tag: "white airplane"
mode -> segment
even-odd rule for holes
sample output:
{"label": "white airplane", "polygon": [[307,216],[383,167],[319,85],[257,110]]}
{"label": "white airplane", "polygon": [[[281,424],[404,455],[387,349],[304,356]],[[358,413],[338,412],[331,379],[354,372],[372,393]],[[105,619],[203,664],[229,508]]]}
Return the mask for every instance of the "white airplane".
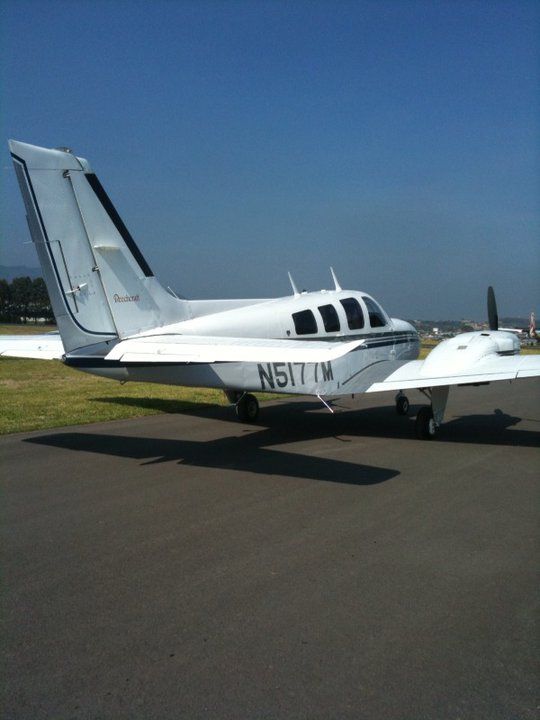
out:
{"label": "white airplane", "polygon": [[488,292],[489,331],[464,333],[440,343],[425,360],[418,360],[420,342],[415,328],[405,321],[390,317],[368,293],[342,289],[332,269],[333,290],[299,293],[291,277],[293,296],[274,299],[212,300],[185,300],[168,293],[159,283],[86,160],[75,156],[68,148],[48,149],[10,140],[10,150],[26,208],[29,229],[38,254],[60,335],[0,337],[0,355],[61,360],[70,367],[120,381],[138,381],[223,389],[241,421],[255,421],[260,410],[253,391],[317,396],[330,410],[329,399],[341,395],[385,391],[395,392],[397,413],[406,414],[410,408],[405,390],[420,389],[431,403],[421,408],[416,417],[416,434],[425,440],[435,436],[444,416],[450,386],[479,384],[540,375],[540,356],[519,356],[519,342],[513,334],[499,331],[493,290]]}

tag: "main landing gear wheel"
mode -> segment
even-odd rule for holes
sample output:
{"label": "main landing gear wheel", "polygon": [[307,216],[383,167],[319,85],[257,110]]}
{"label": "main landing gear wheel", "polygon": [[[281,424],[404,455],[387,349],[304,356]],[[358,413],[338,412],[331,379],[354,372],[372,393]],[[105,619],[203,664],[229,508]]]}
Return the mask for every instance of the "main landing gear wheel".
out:
{"label": "main landing gear wheel", "polygon": [[236,403],[236,414],[239,421],[255,423],[259,414],[259,403],[255,396],[251,394],[246,394]]}
{"label": "main landing gear wheel", "polygon": [[396,400],[396,411],[398,415],[403,416],[407,415],[409,410],[410,405],[408,398],[404,395],[400,395]]}
{"label": "main landing gear wheel", "polygon": [[420,439],[424,439],[429,440],[435,437],[438,429],[433,416],[432,408],[428,406],[422,406],[417,414],[415,428],[417,437]]}

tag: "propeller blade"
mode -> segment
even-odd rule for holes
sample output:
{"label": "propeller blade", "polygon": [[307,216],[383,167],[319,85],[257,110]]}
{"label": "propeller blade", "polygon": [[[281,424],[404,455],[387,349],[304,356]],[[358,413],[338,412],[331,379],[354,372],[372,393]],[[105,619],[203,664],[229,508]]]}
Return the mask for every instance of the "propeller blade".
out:
{"label": "propeller blade", "polygon": [[487,306],[489,325],[490,330],[498,330],[499,325],[499,321],[494,291],[492,286],[489,286],[487,296]]}

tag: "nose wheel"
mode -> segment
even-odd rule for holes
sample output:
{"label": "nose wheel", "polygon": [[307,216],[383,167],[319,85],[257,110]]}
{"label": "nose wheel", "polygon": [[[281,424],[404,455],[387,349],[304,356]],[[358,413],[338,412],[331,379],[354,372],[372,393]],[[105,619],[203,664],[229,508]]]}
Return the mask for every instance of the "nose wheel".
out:
{"label": "nose wheel", "polygon": [[237,403],[235,408],[237,418],[240,422],[255,423],[259,414],[259,404],[257,398],[253,395],[248,393],[243,395]]}

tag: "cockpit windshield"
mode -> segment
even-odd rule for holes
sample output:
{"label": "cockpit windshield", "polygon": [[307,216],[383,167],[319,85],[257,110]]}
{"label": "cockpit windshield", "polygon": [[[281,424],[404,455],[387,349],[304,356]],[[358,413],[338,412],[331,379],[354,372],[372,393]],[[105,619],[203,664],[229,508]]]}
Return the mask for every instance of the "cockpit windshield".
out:
{"label": "cockpit windshield", "polygon": [[362,298],[367,307],[369,318],[370,324],[372,328],[378,327],[382,327],[386,325],[387,321],[384,313],[377,303],[372,299],[364,295]]}

